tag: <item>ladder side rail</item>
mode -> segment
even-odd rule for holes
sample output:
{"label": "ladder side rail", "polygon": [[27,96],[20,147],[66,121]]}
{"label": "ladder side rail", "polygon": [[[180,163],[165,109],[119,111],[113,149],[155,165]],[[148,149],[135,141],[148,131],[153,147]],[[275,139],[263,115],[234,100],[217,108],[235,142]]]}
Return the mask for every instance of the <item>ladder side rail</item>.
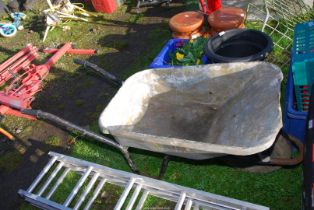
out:
{"label": "ladder side rail", "polygon": [[19,190],[19,192],[18,192],[25,200],[29,202],[33,205],[42,209],[49,210],[71,210],[71,209],[66,207],[61,204],[55,202],[42,197],[36,195],[23,190]]}
{"label": "ladder side rail", "polygon": [[[147,177],[143,177],[143,189],[148,189],[152,195],[159,196],[166,196],[170,199],[172,198],[179,197],[181,192],[186,192],[188,197],[195,200],[205,203],[209,203],[217,205],[226,206],[233,206],[234,208],[238,208],[245,207],[251,209],[266,210],[270,208],[263,206],[231,198],[211,193],[197,190],[191,188],[185,187],[170,183],[158,180],[153,180],[153,182],[149,182],[153,179]],[[219,203],[216,202],[219,201]]]}
{"label": "ladder side rail", "polygon": [[[239,210],[245,208],[260,210],[265,210],[269,208],[252,208],[251,206],[243,205],[239,205],[236,203],[227,203],[223,200],[215,200],[211,198],[209,198],[206,200],[199,199],[196,195],[191,196],[191,197],[187,195],[187,199],[193,200],[193,202],[198,204],[202,207],[206,207],[218,210],[224,210],[228,209],[233,210]],[[158,191],[154,189],[149,188],[150,194],[153,196],[167,200],[174,202],[178,202],[179,198],[178,194],[170,193],[166,191]]]}
{"label": "ladder side rail", "polygon": [[97,171],[100,175],[101,177],[106,178],[108,183],[114,184],[119,186],[122,187],[126,187],[130,179],[131,178],[125,179],[126,178],[121,178],[121,180],[119,180],[119,177],[111,176],[106,175],[104,172]]}
{"label": "ladder side rail", "polygon": [[90,167],[93,167],[93,170],[96,171],[100,172],[102,175],[110,177],[118,177],[122,179],[128,180],[131,178],[135,178],[144,177],[139,175],[138,175],[127,172],[114,169],[101,165],[94,163],[89,162],[84,160],[82,160],[68,156],[53,152],[51,152],[47,153],[51,156],[57,157],[59,161],[61,161],[65,162],[65,165],[69,165],[74,171],[74,168],[78,168],[78,169],[82,168],[82,169]]}
{"label": "ladder side rail", "polygon": [[[218,203],[213,202],[209,203],[204,202],[200,201],[195,201],[194,199],[193,203],[194,203],[196,207],[203,209],[205,208],[206,210],[206,208],[218,210],[240,210],[247,209],[247,207],[236,207],[228,205],[224,206],[223,206]],[[253,210],[257,210],[259,209],[255,209]]]}
{"label": "ladder side rail", "polygon": [[[255,206],[248,205],[244,205],[236,203],[230,203],[225,201],[224,199],[220,200],[214,200],[216,199],[206,197],[203,199],[198,198],[199,195],[195,194],[191,196],[190,195],[186,195],[187,199],[195,201],[195,203],[197,203],[203,207],[213,208],[218,210],[222,210],[229,209],[236,210],[245,208],[252,209],[260,210],[264,210],[269,209],[262,206],[255,207]],[[177,193],[164,190],[157,189],[153,187],[146,187],[144,183],[142,188],[146,191],[149,191],[150,195],[157,197],[174,202],[178,201],[181,195]]]}

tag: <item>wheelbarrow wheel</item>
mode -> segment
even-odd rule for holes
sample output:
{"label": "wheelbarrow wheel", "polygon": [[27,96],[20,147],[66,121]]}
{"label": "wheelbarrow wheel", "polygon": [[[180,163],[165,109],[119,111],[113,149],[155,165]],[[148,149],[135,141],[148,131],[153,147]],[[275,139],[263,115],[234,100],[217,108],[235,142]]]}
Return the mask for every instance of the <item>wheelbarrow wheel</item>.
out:
{"label": "wheelbarrow wheel", "polygon": [[266,160],[262,160],[267,162],[267,159],[272,160],[278,160],[276,159],[285,160],[289,160],[291,157],[292,153],[292,149],[291,144],[287,138],[283,135],[279,134],[273,146],[269,149],[257,155],[254,155],[242,157],[236,156],[229,156],[223,159],[223,163],[224,162],[229,165],[236,167],[244,171],[246,171],[256,173],[266,173],[271,172],[277,170],[281,168],[280,164],[276,164],[262,163],[261,161],[264,157],[265,159]]}
{"label": "wheelbarrow wheel", "polygon": [[[278,138],[274,144],[270,151],[270,159],[280,158],[281,159],[288,159],[290,158],[292,154],[291,152],[292,150],[291,145],[287,139],[282,135],[279,135]],[[254,165],[256,166],[252,166],[242,169],[249,172],[258,173],[266,173],[274,171],[279,169],[283,166],[273,165]]]}

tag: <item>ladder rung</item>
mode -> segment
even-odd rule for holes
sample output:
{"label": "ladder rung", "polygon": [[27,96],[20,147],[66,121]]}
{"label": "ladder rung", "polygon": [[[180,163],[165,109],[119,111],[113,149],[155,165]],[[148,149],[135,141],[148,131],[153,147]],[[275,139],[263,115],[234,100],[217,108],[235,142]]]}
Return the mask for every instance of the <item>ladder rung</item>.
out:
{"label": "ladder rung", "polygon": [[191,199],[188,199],[187,204],[186,202],[185,209],[183,210],[190,210],[191,208],[193,203]]}
{"label": "ladder rung", "polygon": [[45,183],[41,188],[38,194],[40,196],[42,195],[51,182],[55,177],[60,170],[63,166],[64,164],[63,162],[59,162],[58,166],[55,169]]}
{"label": "ladder rung", "polygon": [[88,167],[88,168],[84,174],[80,179],[74,188],[71,193],[66,200],[63,205],[67,207],[68,207],[75,196],[76,195],[83,184],[88,177],[91,172],[93,168],[92,167]]}
{"label": "ladder rung", "polygon": [[193,209],[194,210],[199,210],[199,205],[197,204],[196,203]]}
{"label": "ladder rung", "polygon": [[47,195],[46,198],[49,199],[50,199],[50,198],[58,187],[62,182],[68,173],[69,173],[70,169],[71,168],[66,168],[62,174],[58,179],[57,181],[50,191]]}
{"label": "ladder rung", "polygon": [[147,198],[149,194],[149,191],[147,190],[145,190],[136,208],[136,210],[141,210],[142,209]]}
{"label": "ladder rung", "polygon": [[27,192],[30,192],[31,193],[34,189],[44,176],[49,170],[53,164],[54,164],[57,159],[56,155],[55,157],[52,157],[47,164],[36,178],[29,188],[28,187]]}
{"label": "ladder rung", "polygon": [[186,197],[186,193],[184,192],[182,192],[178,201],[176,205],[175,210],[181,210],[182,207],[185,199]]}
{"label": "ladder rung", "polygon": [[115,210],[120,210],[124,203],[127,197],[135,182],[135,178],[131,178],[130,181],[129,181],[127,186],[119,199],[114,209]]}
{"label": "ladder rung", "polygon": [[99,183],[93,194],[93,195],[88,202],[85,207],[84,210],[89,210],[94,201],[97,197],[103,187],[106,182],[106,180],[104,177]]}
{"label": "ladder rung", "polygon": [[142,185],[140,184],[138,184],[130,200],[126,209],[127,210],[132,210],[134,204],[142,188]]}
{"label": "ladder rung", "polygon": [[79,208],[84,201],[87,195],[90,191],[94,185],[97,180],[99,176],[99,173],[95,173],[91,180],[90,181],[82,195],[80,197],[78,201],[74,207],[73,209],[76,210]]}

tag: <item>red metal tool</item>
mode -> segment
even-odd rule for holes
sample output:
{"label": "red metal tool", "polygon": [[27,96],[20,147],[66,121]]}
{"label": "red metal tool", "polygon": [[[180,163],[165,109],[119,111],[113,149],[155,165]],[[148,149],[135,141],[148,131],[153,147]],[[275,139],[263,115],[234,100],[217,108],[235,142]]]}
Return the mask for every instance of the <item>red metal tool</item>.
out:
{"label": "red metal tool", "polygon": [[[84,55],[92,55],[97,53],[97,50],[91,49],[71,49],[73,48],[69,49],[66,53],[67,54]],[[44,53],[54,53],[58,51],[58,49],[54,48],[46,48],[41,51]]]}
{"label": "red metal tool", "polygon": [[[42,89],[41,83],[43,79],[47,76],[51,68],[63,55],[69,51],[73,50],[71,44],[72,43],[65,43],[61,48],[57,50],[51,58],[44,64],[36,66],[31,62],[38,57],[38,49],[30,45],[23,49],[15,55],[0,65],[0,86],[5,86],[3,85],[8,84],[0,93],[0,114],[7,114],[14,115],[31,119],[35,119],[33,117],[20,113],[19,110],[24,109],[30,108],[31,103],[34,99],[35,94]],[[92,52],[78,49],[76,51],[82,54],[89,54]]]}

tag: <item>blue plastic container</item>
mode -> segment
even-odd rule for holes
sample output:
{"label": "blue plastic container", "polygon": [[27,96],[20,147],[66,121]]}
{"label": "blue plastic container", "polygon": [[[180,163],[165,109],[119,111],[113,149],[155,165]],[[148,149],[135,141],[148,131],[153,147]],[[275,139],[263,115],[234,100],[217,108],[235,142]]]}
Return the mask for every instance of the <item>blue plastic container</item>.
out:
{"label": "blue plastic container", "polygon": [[283,130],[288,134],[299,139],[300,140],[304,143],[305,132],[306,124],[307,112],[301,111],[297,111],[296,108],[296,104],[294,92],[294,86],[291,68],[288,76],[288,80],[286,88],[285,104],[284,117],[284,123]]}
{"label": "blue plastic container", "polygon": [[[163,68],[174,67],[178,67],[180,66],[175,66],[170,64],[170,53],[174,53],[177,47],[179,47],[176,45],[183,41],[183,42],[187,42],[190,40],[182,39],[170,39],[162,49],[155,59],[153,61],[149,66],[149,68]],[[202,63],[204,64],[208,64],[209,62],[209,61],[205,55],[202,58]]]}

